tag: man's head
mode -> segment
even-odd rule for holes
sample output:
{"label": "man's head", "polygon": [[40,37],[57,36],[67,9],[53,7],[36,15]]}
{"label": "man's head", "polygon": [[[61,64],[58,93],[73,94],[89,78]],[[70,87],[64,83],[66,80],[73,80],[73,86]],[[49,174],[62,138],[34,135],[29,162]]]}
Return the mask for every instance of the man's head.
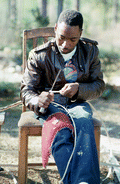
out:
{"label": "man's head", "polygon": [[61,53],[65,54],[69,53],[74,49],[77,44],[82,33],[83,19],[83,18],[80,12],[73,10],[66,10],[62,12],[59,17],[58,20],[57,24],[55,25],[56,41],[58,47],[61,52]]}
{"label": "man's head", "polygon": [[58,19],[58,24],[64,22],[66,25],[71,26],[79,26],[80,30],[82,31],[83,22],[83,18],[81,13],[75,10],[66,10],[64,11],[60,14],[60,15]]}

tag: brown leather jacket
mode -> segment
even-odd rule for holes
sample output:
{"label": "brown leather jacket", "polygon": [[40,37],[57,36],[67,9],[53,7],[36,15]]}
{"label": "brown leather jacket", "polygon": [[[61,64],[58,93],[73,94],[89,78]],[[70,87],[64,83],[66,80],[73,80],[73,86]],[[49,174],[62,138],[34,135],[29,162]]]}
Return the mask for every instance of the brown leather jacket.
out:
{"label": "brown leather jacket", "polygon": [[[54,39],[47,43],[32,50],[29,54],[29,56],[26,69],[23,78],[21,86],[21,94],[23,102],[28,106],[31,110],[34,109],[34,101],[37,101],[38,99],[39,94],[43,91],[49,91],[52,85],[59,70],[64,67],[64,60],[60,53],[59,52]],[[100,62],[98,58],[98,53],[97,42],[95,41],[83,38],[84,39],[80,39],[78,44],[77,45],[77,49],[72,59],[74,64],[79,72],[78,75],[77,81],[79,84],[79,90],[77,94],[75,95],[74,99],[81,102],[82,101],[91,100],[97,98],[101,95],[104,90],[105,86],[105,84],[103,80],[103,75],[102,75]],[[54,90],[59,90],[65,85],[66,81],[63,72],[59,75],[59,76],[55,85]],[[62,97],[59,93],[59,97],[56,95],[55,97],[55,101],[60,102],[63,104],[68,102],[68,101],[72,99],[67,99],[66,97]],[[36,108],[38,108],[38,104],[37,102]]]}

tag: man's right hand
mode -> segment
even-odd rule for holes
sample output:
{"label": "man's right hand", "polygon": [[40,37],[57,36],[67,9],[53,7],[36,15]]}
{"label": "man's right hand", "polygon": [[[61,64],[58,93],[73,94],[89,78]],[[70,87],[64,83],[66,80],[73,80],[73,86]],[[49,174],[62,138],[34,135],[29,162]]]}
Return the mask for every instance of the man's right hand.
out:
{"label": "man's right hand", "polygon": [[54,94],[51,92],[47,92],[43,91],[39,96],[39,107],[41,108],[42,107],[46,109],[46,107],[47,109],[49,105],[54,99]]}

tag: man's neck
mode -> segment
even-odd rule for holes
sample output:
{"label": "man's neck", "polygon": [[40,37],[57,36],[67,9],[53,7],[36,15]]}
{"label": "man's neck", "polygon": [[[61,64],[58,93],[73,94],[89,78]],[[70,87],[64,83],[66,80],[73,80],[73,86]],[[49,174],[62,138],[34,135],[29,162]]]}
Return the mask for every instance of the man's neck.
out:
{"label": "man's neck", "polygon": [[60,52],[63,57],[65,61],[70,60],[75,53],[76,51],[77,46],[75,46],[74,50],[67,54],[63,54]]}

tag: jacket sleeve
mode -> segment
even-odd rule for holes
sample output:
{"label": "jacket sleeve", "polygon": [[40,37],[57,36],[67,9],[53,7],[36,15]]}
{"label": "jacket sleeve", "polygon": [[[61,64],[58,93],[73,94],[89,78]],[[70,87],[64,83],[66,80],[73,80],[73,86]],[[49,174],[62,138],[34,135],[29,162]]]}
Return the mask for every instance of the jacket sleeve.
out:
{"label": "jacket sleeve", "polygon": [[90,74],[89,75],[88,80],[85,82],[83,82],[79,83],[79,88],[77,98],[77,100],[83,100],[83,101],[95,99],[101,96],[105,88],[105,84],[103,80],[103,75],[101,69],[101,65],[100,61],[98,57],[98,53],[99,53],[97,46],[93,45],[91,46],[93,47],[89,47],[89,50],[88,55],[89,55],[87,63],[89,62],[89,69],[87,64],[87,69],[85,64],[85,71]]}
{"label": "jacket sleeve", "polygon": [[44,83],[43,78],[44,80],[43,73],[44,73],[42,69],[39,65],[40,61],[38,64],[37,54],[36,54],[33,49],[29,54],[29,55],[28,59],[27,64],[24,75],[23,74],[23,79],[21,83],[21,98],[23,102],[29,109],[33,111],[37,114],[39,114],[39,108],[38,104],[39,96],[40,92],[43,91],[44,87]]}

